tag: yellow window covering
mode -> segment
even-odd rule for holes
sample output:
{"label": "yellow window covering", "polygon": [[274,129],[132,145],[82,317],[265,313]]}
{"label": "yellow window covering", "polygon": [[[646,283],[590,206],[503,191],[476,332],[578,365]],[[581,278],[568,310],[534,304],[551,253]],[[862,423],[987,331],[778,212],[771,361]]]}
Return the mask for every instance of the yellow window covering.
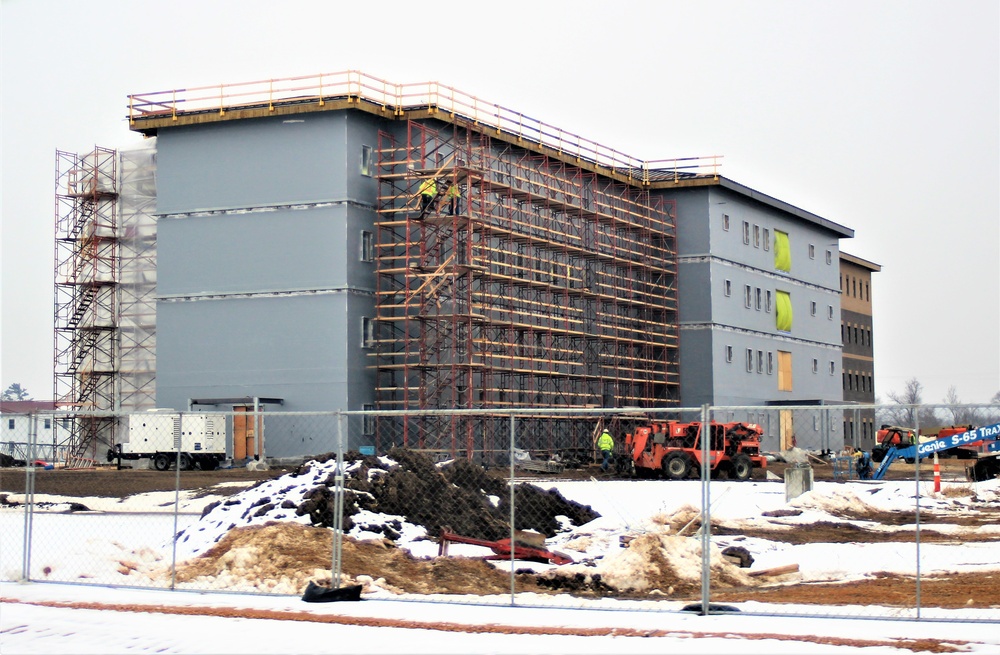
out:
{"label": "yellow window covering", "polygon": [[792,310],[792,306],[789,293],[781,290],[776,291],[776,300],[775,304],[776,312],[776,329],[780,331],[791,332],[793,317]]}
{"label": "yellow window covering", "polygon": [[791,255],[788,234],[780,231],[775,230],[775,269],[780,271],[791,272]]}

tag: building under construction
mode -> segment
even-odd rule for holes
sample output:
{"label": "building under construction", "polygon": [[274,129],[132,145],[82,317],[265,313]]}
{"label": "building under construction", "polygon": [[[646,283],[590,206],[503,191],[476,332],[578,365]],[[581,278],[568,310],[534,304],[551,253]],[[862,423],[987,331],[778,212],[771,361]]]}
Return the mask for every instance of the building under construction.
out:
{"label": "building under construction", "polygon": [[[674,407],[685,401],[678,281],[691,292],[710,279],[703,262],[678,253],[677,206],[690,207],[689,232],[699,236],[727,198],[733,211],[769,212],[785,232],[799,223],[827,240],[851,235],[851,231],[726,180],[717,173],[718,158],[644,161],[438,83],[396,85],[355,72],[129,96],[129,125],[156,146],[120,154],[102,150],[58,165],[56,398],[77,407],[131,411],[160,407],[287,412],[333,410],[406,411],[361,422],[350,432],[350,447],[371,444],[380,452],[397,445],[477,458],[509,448],[510,418],[467,418],[455,410],[533,410],[518,426],[517,445],[532,450],[590,449],[595,420],[557,418],[545,409]],[[691,399],[713,395],[713,380],[699,369],[714,366],[718,326],[710,314],[687,323],[707,339],[691,338]],[[320,452],[330,446],[299,424],[268,419],[268,456],[290,456]],[[837,273],[828,284],[821,273],[801,286],[809,295],[836,292]],[[802,348],[835,348],[835,340],[805,331]],[[74,170],[90,166],[96,187],[79,187]],[[739,338],[769,341],[771,329],[742,330]],[[80,428],[83,442],[105,441],[96,426]],[[753,390],[762,382],[751,377],[738,383]],[[822,396],[826,388],[813,386],[801,393]]]}

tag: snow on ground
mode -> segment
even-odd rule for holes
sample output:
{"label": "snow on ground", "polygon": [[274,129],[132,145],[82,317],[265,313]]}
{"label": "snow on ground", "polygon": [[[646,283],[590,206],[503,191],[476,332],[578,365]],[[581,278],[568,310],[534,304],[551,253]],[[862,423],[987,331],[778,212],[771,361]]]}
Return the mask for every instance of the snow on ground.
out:
{"label": "snow on ground", "polygon": [[[678,625],[677,630],[728,631],[748,630],[786,634],[795,621],[742,617],[696,617],[648,612],[650,603],[604,600],[579,603],[580,612],[612,608],[619,611],[588,616],[554,608],[517,612],[508,596],[485,600],[496,606],[479,607],[423,602],[393,604],[391,593],[373,593],[369,603],[302,606],[297,598],[223,594],[193,595],[162,591],[47,584],[20,585],[8,581],[20,578],[25,529],[24,512],[15,506],[0,508],[0,580],[0,596],[6,598],[0,618],[0,652],[285,652],[288,639],[270,639],[262,621],[199,617],[144,616],[140,626],[88,610],[42,608],[10,601],[101,599],[105,603],[136,594],[148,603],[289,608],[309,612],[358,612],[370,617],[399,614],[405,618],[496,623],[503,608],[503,621],[518,624],[533,620],[549,626],[584,625]],[[166,588],[170,581],[146,573],[169,563],[173,553],[172,535],[180,533],[175,555],[182,560],[207,550],[234,525],[253,525],[276,517],[257,517],[252,509],[279,502],[289,507],[282,520],[310,523],[293,510],[307,492],[333,473],[333,462],[314,466],[307,476],[282,476],[232,496],[163,492],[122,499],[35,497],[41,505],[31,524],[31,576],[36,579],[109,581],[129,568],[128,585]],[[601,517],[580,527],[563,523],[564,531],[546,542],[546,548],[567,554],[580,566],[607,576],[627,576],[648,561],[630,562],[641,551],[623,547],[622,537],[643,538],[670,555],[679,575],[696,579],[701,574],[697,540],[673,537],[700,513],[702,487],[698,481],[601,481],[536,482],[600,513]],[[794,509],[802,513],[773,520],[795,529],[820,521],[853,521],[842,516],[861,511],[913,512],[919,491],[920,510],[935,514],[974,512],[976,506],[1000,504],[1000,480],[974,484],[975,496],[946,497],[913,482],[816,482],[814,490],[786,503],[784,484],[769,482],[711,482],[712,521],[753,525],[768,511]],[[365,627],[296,624],[296,652],[325,652],[337,639],[358,647],[376,640],[379,652],[508,652],[525,650],[555,652],[717,652],[732,650],[714,639],[563,636],[554,641],[522,635],[490,635],[485,651],[481,641],[463,633],[435,633],[433,645],[421,651],[412,630],[382,630],[376,638]],[[918,565],[913,543],[791,544],[752,537],[712,536],[719,548],[737,543],[751,551],[758,569],[796,562],[803,581],[855,580],[879,570],[913,575]],[[920,573],[1000,570],[996,542],[920,544]],[[434,557],[437,548],[422,528],[404,519],[369,513],[356,516],[353,538],[383,539],[383,535],[368,528],[393,520],[399,524],[399,545],[419,557]],[[803,620],[803,634],[910,636],[924,631],[928,624],[864,624],[845,634],[835,620]],[[740,652],[849,652],[851,648],[799,642],[752,641]],[[963,626],[961,636],[991,644],[980,652],[998,652],[1000,642],[994,626]],[[956,610],[938,613],[948,619],[998,618],[990,610]],[[489,552],[480,547],[453,543],[449,553],[479,555]],[[540,606],[552,602],[551,597],[519,596],[517,602]],[[92,511],[65,513],[72,502]],[[217,500],[219,504],[203,518],[200,509]],[[749,602],[744,609],[766,613],[768,609]],[[181,513],[167,515],[179,497]],[[923,524],[943,532],[955,526]],[[795,607],[781,606],[783,614],[797,614]],[[893,652],[876,645],[865,652]],[[927,630],[928,634],[956,634],[952,631]],[[913,617],[908,609],[895,615]],[[95,651],[82,644],[101,644]]]}

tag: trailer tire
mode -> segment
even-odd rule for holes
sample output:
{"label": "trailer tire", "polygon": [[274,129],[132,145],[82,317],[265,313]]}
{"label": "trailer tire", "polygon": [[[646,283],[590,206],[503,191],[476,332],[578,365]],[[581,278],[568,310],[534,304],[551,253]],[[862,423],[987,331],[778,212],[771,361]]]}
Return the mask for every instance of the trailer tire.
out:
{"label": "trailer tire", "polygon": [[662,463],[663,473],[668,479],[675,480],[681,480],[687,478],[691,469],[691,462],[686,454],[679,452],[667,454]]}
{"label": "trailer tire", "polygon": [[750,457],[744,453],[738,453],[732,458],[731,467],[731,474],[734,479],[742,481],[748,480],[752,477],[753,463]]}
{"label": "trailer tire", "polygon": [[199,468],[204,471],[210,471],[215,470],[218,466],[218,462],[214,459],[210,458],[206,458],[199,461]]}
{"label": "trailer tire", "polygon": [[154,468],[159,471],[165,471],[169,469],[171,462],[171,458],[165,453],[157,453],[152,460]]}
{"label": "trailer tire", "polygon": [[193,468],[191,457],[185,453],[181,453],[179,457],[179,469],[183,471],[190,470]]}

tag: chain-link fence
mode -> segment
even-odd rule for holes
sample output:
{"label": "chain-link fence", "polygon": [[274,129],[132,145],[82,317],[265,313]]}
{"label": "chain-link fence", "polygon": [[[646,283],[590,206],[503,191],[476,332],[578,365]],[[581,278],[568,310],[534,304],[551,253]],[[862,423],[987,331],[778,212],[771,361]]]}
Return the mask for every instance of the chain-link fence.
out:
{"label": "chain-link fence", "polygon": [[[888,408],[830,405],[569,411],[553,410],[398,412],[159,411],[128,415],[51,413],[3,416],[0,579],[302,596],[313,582],[325,593],[510,605],[620,608],[681,611],[993,621],[1000,594],[996,585],[1000,483],[996,478],[1000,406],[920,407],[911,426],[882,423]],[[111,443],[90,443],[85,454],[66,440],[72,421],[99,419],[115,424]],[[956,415],[978,419],[964,425],[944,425]],[[604,454],[606,430],[614,445]]]}

